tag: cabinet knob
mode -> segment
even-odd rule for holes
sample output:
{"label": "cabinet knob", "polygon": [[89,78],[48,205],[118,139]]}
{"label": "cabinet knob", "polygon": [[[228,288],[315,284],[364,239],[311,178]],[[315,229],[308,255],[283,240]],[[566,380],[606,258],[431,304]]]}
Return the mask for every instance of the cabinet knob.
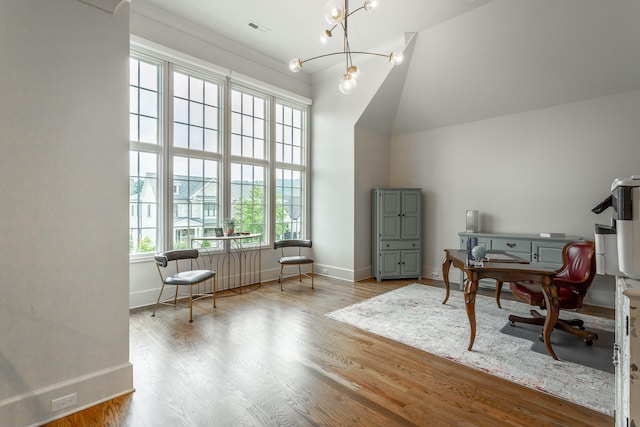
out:
{"label": "cabinet knob", "polygon": [[510,248],[514,248],[516,245],[516,243],[506,243],[506,245]]}

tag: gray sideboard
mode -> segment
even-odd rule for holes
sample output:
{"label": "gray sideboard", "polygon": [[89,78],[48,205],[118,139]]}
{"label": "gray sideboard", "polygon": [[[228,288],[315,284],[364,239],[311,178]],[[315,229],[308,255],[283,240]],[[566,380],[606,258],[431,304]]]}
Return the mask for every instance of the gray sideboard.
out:
{"label": "gray sideboard", "polygon": [[[460,249],[466,249],[468,239],[475,236],[478,240],[478,244],[483,246],[490,250],[500,250],[529,261],[531,263],[550,268],[559,269],[562,265],[562,250],[565,244],[572,241],[580,241],[584,239],[580,236],[544,237],[534,234],[489,233],[481,232],[476,233],[468,232],[459,232],[459,245]],[[479,285],[484,286],[495,287],[495,281],[482,281]],[[462,289],[464,281],[463,272],[460,275],[460,289]]]}

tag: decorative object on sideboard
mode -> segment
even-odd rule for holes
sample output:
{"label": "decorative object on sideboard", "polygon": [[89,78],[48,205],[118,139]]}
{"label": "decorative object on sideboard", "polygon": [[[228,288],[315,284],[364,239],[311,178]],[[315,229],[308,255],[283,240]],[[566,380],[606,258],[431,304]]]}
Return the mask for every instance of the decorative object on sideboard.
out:
{"label": "decorative object on sideboard", "polygon": [[478,217],[479,219],[478,211],[476,210],[467,210],[466,213],[466,232],[477,233],[479,230],[479,224]]}
{"label": "decorative object on sideboard", "polygon": [[478,245],[477,245],[472,248],[471,253],[474,259],[474,263],[476,267],[482,267],[483,265],[483,261],[484,261],[487,250],[484,246]]}

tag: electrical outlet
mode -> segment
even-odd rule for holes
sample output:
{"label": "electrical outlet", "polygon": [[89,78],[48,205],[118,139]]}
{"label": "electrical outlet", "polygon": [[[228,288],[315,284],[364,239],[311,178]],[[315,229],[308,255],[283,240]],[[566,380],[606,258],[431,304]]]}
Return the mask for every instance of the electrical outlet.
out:
{"label": "electrical outlet", "polygon": [[431,278],[434,279],[438,280],[442,277],[440,277],[440,273],[436,271],[433,271],[431,274]]}
{"label": "electrical outlet", "polygon": [[328,274],[328,270],[327,268],[323,268],[322,270],[322,274]]}
{"label": "electrical outlet", "polygon": [[77,404],[77,393],[72,393],[72,394],[55,399],[51,400],[52,408],[53,412],[62,410]]}

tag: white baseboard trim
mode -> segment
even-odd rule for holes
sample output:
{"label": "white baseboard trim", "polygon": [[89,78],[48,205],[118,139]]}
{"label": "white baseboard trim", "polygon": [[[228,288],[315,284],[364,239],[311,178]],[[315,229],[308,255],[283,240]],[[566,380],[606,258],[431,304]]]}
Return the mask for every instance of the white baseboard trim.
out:
{"label": "white baseboard trim", "polygon": [[[69,415],[97,404],[134,391],[133,382],[133,365],[129,362],[45,387],[0,401],[0,418],[2,425],[13,426],[38,426]],[[77,394],[77,403],[65,409],[54,412],[52,408],[52,400],[73,394]]]}

